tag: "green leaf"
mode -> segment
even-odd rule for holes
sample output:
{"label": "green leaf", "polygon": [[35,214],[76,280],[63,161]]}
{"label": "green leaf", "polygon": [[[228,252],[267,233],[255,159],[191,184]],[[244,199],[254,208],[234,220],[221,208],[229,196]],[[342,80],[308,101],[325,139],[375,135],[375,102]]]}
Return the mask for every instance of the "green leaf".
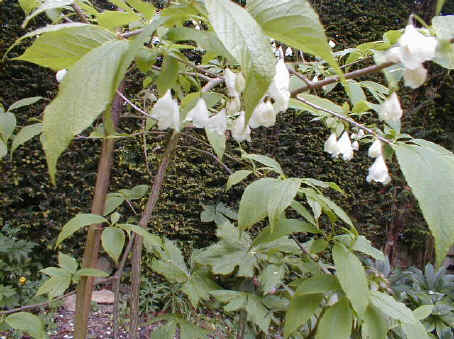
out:
{"label": "green leaf", "polygon": [[26,312],[18,312],[7,316],[5,320],[8,325],[17,330],[23,331],[27,333],[36,339],[42,339],[46,338],[46,334],[43,323],[39,317],[30,313]]}
{"label": "green leaf", "polygon": [[107,227],[103,230],[101,238],[103,247],[105,250],[114,261],[116,263],[118,263],[118,260],[123,250],[125,242],[125,235],[123,230],[117,228],[111,227]]}
{"label": "green leaf", "polygon": [[370,302],[378,309],[386,315],[392,318],[400,321],[404,323],[414,324],[418,323],[411,310],[402,303],[396,301],[392,296],[376,291],[370,291]]}
{"label": "green leaf", "polygon": [[21,145],[22,145],[31,139],[35,136],[40,134],[42,132],[43,124],[41,123],[37,123],[27,126],[23,127],[15,136],[10,150],[11,154]]}
{"label": "green leaf", "polygon": [[71,275],[68,271],[67,275],[55,276],[52,277],[43,283],[38,290],[35,296],[39,296],[44,294],[48,294],[49,298],[52,298],[63,295],[64,293],[69,287],[71,283]]}
{"label": "green leaf", "polygon": [[268,264],[262,271],[259,276],[260,284],[264,294],[269,294],[271,293],[280,286],[285,275],[286,271],[284,265]]}
{"label": "green leaf", "polygon": [[341,287],[338,281],[335,277],[331,275],[324,274],[322,275],[316,275],[308,279],[303,280],[298,286],[294,294],[299,296],[303,295],[316,294],[321,294],[325,295],[339,291]]}
{"label": "green leaf", "polygon": [[193,257],[194,261],[203,265],[210,265],[213,273],[225,275],[232,273],[238,265],[237,276],[250,277],[254,276],[254,269],[257,263],[257,259],[254,252],[249,250],[252,242],[249,236],[246,232],[241,232],[229,222],[218,226],[217,235],[220,240],[216,243],[202,250]]}
{"label": "green leaf", "polygon": [[274,76],[274,68],[270,66],[275,64],[275,60],[268,40],[264,34],[261,28],[257,23],[245,9],[229,0],[207,0],[205,2],[208,13],[209,20],[215,31],[219,39],[240,65],[243,73],[246,79],[246,86],[243,95],[245,105],[246,121],[248,121],[257,105],[265,95],[269,87]]}
{"label": "green leaf", "polygon": [[39,96],[35,96],[37,97],[31,97],[22,99],[17,101],[11,105],[8,109],[8,111],[10,111],[21,108],[27,106],[31,105],[43,99],[43,97]]}
{"label": "green leaf", "polygon": [[419,320],[423,320],[429,316],[430,316],[434,308],[434,305],[422,305],[412,311],[416,319]]}
{"label": "green leaf", "polygon": [[428,225],[435,240],[435,246],[437,265],[441,265],[450,248],[454,243],[454,204],[454,155],[447,150],[433,143],[419,139],[412,140],[416,145],[399,143],[395,147],[397,158],[406,180],[418,201],[424,217]]}
{"label": "green leaf", "polygon": [[201,300],[209,300],[210,296],[210,292],[216,290],[221,289],[214,281],[210,279],[207,273],[198,271],[192,273],[190,279],[184,283],[181,289],[188,297],[192,304],[195,309]]}
{"label": "green leaf", "polygon": [[143,15],[145,19],[149,20],[152,19],[156,12],[156,10],[152,3],[147,2],[140,0],[127,0],[127,3],[135,9],[141,14]]}
{"label": "green leaf", "polygon": [[74,136],[78,134],[91,125],[96,118],[109,106],[126,68],[117,71],[122,63],[123,57],[128,50],[129,45],[127,41],[112,41],[90,51],[77,62],[66,75],[60,86],[59,94],[46,108],[44,112],[43,145],[46,154],[51,180],[55,184],[56,163],[59,157],[69,144]]}
{"label": "green leaf", "polygon": [[243,153],[242,155],[242,159],[246,159],[255,161],[260,163],[266,166],[277,173],[281,175],[284,175],[283,171],[279,163],[275,160],[269,157],[263,155],[257,154],[251,154]]}
{"label": "green leaf", "polygon": [[385,261],[385,257],[384,255],[381,251],[377,249],[372,246],[370,241],[363,236],[359,236],[355,241],[352,246],[353,251],[358,251],[368,255],[377,260],[381,261]]}
{"label": "green leaf", "polygon": [[320,305],[323,299],[323,295],[317,294],[312,294],[314,295],[293,296],[290,302],[287,313],[286,313],[284,329],[284,335],[287,339],[291,335],[310,318],[316,312]]}
{"label": "green leaf", "polygon": [[175,321],[171,321],[166,324],[158,328],[151,333],[151,339],[174,339],[176,334],[177,325]]}
{"label": "green leaf", "polygon": [[407,337],[407,338],[416,339],[428,339],[433,338],[427,334],[426,331],[425,327],[418,321],[418,322],[414,324],[404,323],[401,326],[403,331]]}
{"label": "green leaf", "polygon": [[437,16],[441,11],[441,8],[442,10],[444,3],[445,5],[446,0],[438,0],[437,3],[436,12],[435,12]]}
{"label": "green leaf", "polygon": [[167,91],[169,89],[175,86],[177,80],[179,65],[178,61],[172,56],[168,55],[164,60],[162,67],[157,80],[156,81],[156,85],[158,89],[159,97],[162,97]]}
{"label": "green leaf", "polygon": [[289,205],[301,216],[304,218],[313,225],[316,226],[317,224],[314,218],[306,208],[299,202],[295,200]]}
{"label": "green leaf", "polygon": [[14,114],[10,112],[6,112],[4,113],[0,113],[0,138],[6,143],[13,132],[16,126],[16,118]]}
{"label": "green leaf", "polygon": [[62,268],[54,267],[46,267],[48,268],[41,269],[40,272],[50,276],[51,277],[55,277],[53,276],[60,277],[67,276],[69,271]]}
{"label": "green leaf", "polygon": [[361,86],[359,83],[353,80],[348,80],[347,85],[348,83],[349,90],[349,94],[352,104],[355,105],[360,102],[367,101],[367,99]]}
{"label": "green leaf", "polygon": [[245,230],[264,218],[266,217],[268,204],[269,199],[273,193],[274,188],[279,182],[278,180],[270,178],[264,178],[258,180],[247,186],[241,198],[239,212],[239,218],[238,225],[241,230]]}
{"label": "green leaf", "polygon": [[140,21],[141,17],[135,13],[129,12],[111,11],[107,10],[97,15],[98,23],[101,26],[106,28],[110,30],[115,30],[115,28],[130,24],[130,23]]}
{"label": "green leaf", "polygon": [[144,242],[146,242],[153,247],[157,249],[161,247],[162,246],[162,242],[159,236],[150,233],[144,228],[137,225],[129,224],[117,224],[116,226],[121,228],[129,232],[133,232],[144,238]]}
{"label": "green leaf", "polygon": [[256,245],[274,241],[280,238],[288,235],[294,233],[310,233],[317,234],[321,232],[313,225],[300,220],[295,219],[291,219],[281,218],[273,231],[270,226],[263,228],[261,232],[257,236],[254,240],[254,246]]}
{"label": "green leaf", "polygon": [[76,260],[72,257],[61,252],[59,252],[58,255],[58,263],[60,267],[66,270],[71,273],[75,273],[79,265]]}
{"label": "green leaf", "polygon": [[324,315],[322,317],[318,326],[316,335],[315,339],[324,339],[331,338],[335,334],[336,339],[350,339],[352,329],[353,313],[348,302],[347,298],[343,298],[334,305],[328,308]]}
{"label": "green leaf", "polygon": [[454,15],[449,15],[447,16],[437,16],[432,19],[432,26],[436,33],[438,39],[438,43],[437,47],[436,54],[434,61],[444,67],[450,69],[454,69],[454,49],[451,42],[451,39],[454,38],[454,31],[453,27],[454,23]]}
{"label": "green leaf", "polygon": [[367,276],[363,266],[358,258],[349,250],[337,243],[333,248],[332,252],[336,270],[336,275],[342,288],[350,301],[353,307],[360,317],[364,314],[369,302],[368,297],[369,293]]}
{"label": "green leaf", "polygon": [[371,305],[370,304],[367,308],[363,319],[364,321],[361,328],[362,330],[362,337],[365,339],[386,339],[387,337],[386,335],[388,331],[388,325],[387,320],[383,313],[378,309]]}
{"label": "green leaf", "polygon": [[318,16],[311,6],[309,1],[305,0],[253,0],[248,2],[247,7],[249,11],[269,36],[290,46],[322,58],[328,62],[338,73],[343,74],[336,61],[328,44],[324,29],[319,20]]}
{"label": "green leaf", "polygon": [[19,3],[21,7],[24,11],[26,15],[29,15],[32,10],[38,7],[41,3],[39,0],[19,0]]}
{"label": "green leaf", "polygon": [[[290,205],[293,201],[296,195],[301,184],[301,179],[295,178],[290,178],[278,182],[274,187],[268,200],[267,208],[268,216],[271,230],[272,232],[277,224],[278,224],[282,214]],[[240,209],[241,211],[241,204]]]}
{"label": "green leaf", "polygon": [[109,193],[107,196],[105,205],[105,209],[104,216],[105,216],[111,213],[125,201],[125,199],[121,194],[117,193]]}
{"label": "green leaf", "polygon": [[225,151],[226,143],[226,136],[223,134],[221,135],[208,129],[205,129],[205,131],[207,138],[209,142],[216,154],[220,162],[221,160],[222,162],[223,155]]}
{"label": "green leaf", "polygon": [[315,198],[321,203],[325,205],[337,215],[340,219],[353,228],[354,228],[353,222],[351,221],[350,217],[346,214],[344,210],[331,200],[325,196],[320,194],[315,195],[317,196],[310,196],[314,198]]}
{"label": "green leaf", "polygon": [[8,152],[7,147],[7,146],[3,140],[1,138],[0,141],[0,159],[4,157],[7,153]]}
{"label": "green leaf", "polygon": [[87,53],[93,49],[116,38],[114,34],[96,25],[69,25],[57,25],[59,29],[54,31],[42,32],[29,48],[20,56],[15,59],[34,63],[44,67],[48,67],[56,71],[61,69],[70,68]]}
{"label": "green leaf", "polygon": [[99,215],[91,214],[78,214],[65,224],[63,228],[59,234],[57,239],[56,246],[57,246],[63,241],[77,231],[82,228],[88,225],[95,224],[99,224],[107,222],[107,220]]}
{"label": "green leaf", "polygon": [[74,277],[75,278],[77,279],[82,276],[95,277],[101,278],[105,278],[109,276],[109,274],[103,271],[98,269],[88,268],[83,268],[75,272]]}
{"label": "green leaf", "polygon": [[243,180],[253,172],[249,170],[239,170],[229,175],[226,186],[226,191],[227,191],[233,186],[237,184]]}
{"label": "green leaf", "polygon": [[74,0],[45,0],[39,7],[26,17],[22,25],[23,28],[25,28],[30,20],[41,13],[52,9],[61,8],[72,4]]}
{"label": "green leaf", "polygon": [[166,277],[166,279],[173,283],[184,283],[190,279],[190,275],[187,268],[186,264],[179,248],[170,240],[166,239],[164,245],[164,251],[161,251],[161,258],[158,260],[154,260],[152,264],[152,269],[158,273]]}

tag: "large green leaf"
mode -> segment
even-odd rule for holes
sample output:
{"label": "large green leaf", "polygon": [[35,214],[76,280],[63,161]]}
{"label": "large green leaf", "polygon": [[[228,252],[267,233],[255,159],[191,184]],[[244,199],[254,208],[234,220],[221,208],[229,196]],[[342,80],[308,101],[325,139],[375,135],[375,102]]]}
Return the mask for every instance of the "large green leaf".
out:
{"label": "large green leaf", "polygon": [[454,244],[454,155],[447,150],[433,143],[419,139],[412,140],[416,145],[400,143],[395,146],[398,162],[407,182],[418,201],[424,217],[428,225],[435,240],[436,261],[439,266],[448,252],[450,247]]}
{"label": "large green leaf", "polygon": [[341,287],[338,281],[334,276],[325,274],[316,275],[308,279],[303,280],[298,286],[295,294],[298,295],[321,294],[326,295],[326,294],[338,292],[341,288]]}
{"label": "large green leaf", "polygon": [[325,60],[340,73],[342,73],[336,61],[328,44],[324,29],[319,20],[318,16],[311,6],[309,1],[305,0],[253,0],[248,2],[247,6],[249,11],[269,36],[290,46],[322,58]]}
{"label": "large green leaf", "polygon": [[10,112],[3,112],[5,113],[0,112],[0,138],[6,143],[13,132],[16,126],[16,118],[14,114]]}
{"label": "large green leaf", "polygon": [[282,214],[289,207],[296,195],[301,184],[301,179],[294,178],[290,178],[278,182],[274,187],[268,199],[267,209],[270,227],[272,232],[278,224]]}
{"label": "large green leaf", "polygon": [[59,234],[57,239],[56,246],[57,246],[63,241],[67,238],[80,229],[88,225],[94,224],[98,224],[103,223],[108,221],[99,215],[91,214],[78,214],[65,224],[63,228]]}
{"label": "large green leaf", "polygon": [[281,218],[277,226],[273,229],[269,226],[265,227],[257,236],[254,240],[254,246],[260,244],[270,242],[293,233],[311,233],[316,234],[321,232],[313,225],[303,221],[295,219],[291,219]]}
{"label": "large green leaf", "polygon": [[14,59],[17,60],[26,61],[37,64],[44,67],[48,67],[56,71],[62,69],[69,68],[77,62],[83,56],[93,49],[100,46],[104,43],[115,39],[115,35],[99,26],[93,25],[60,25],[59,29],[54,31],[42,32],[30,47],[26,49],[25,53]]}
{"label": "large green leaf", "polygon": [[42,123],[38,123],[23,127],[15,136],[11,147],[11,154],[21,145],[25,143],[31,139],[35,136],[41,133],[43,125]]}
{"label": "large green leaf", "polygon": [[259,276],[259,280],[261,288],[264,294],[270,294],[278,288],[281,284],[286,272],[285,266],[282,264],[268,264],[262,271]]}
{"label": "large green leaf", "polygon": [[123,230],[117,228],[111,227],[107,227],[103,230],[101,238],[103,247],[109,256],[117,263],[120,256],[123,250],[125,242],[125,235]]}
{"label": "large green leaf", "polygon": [[186,282],[184,284],[181,289],[188,297],[192,304],[195,309],[201,300],[208,300],[210,296],[209,292],[220,289],[220,288],[214,281],[210,279],[207,273],[198,271],[192,273],[190,279]]}
{"label": "large green leaf", "polygon": [[225,134],[220,134],[216,132],[209,130],[211,129],[206,128],[205,131],[207,138],[209,142],[216,154],[220,162],[221,161],[222,161],[226,146],[226,138]]}
{"label": "large green leaf", "polygon": [[407,338],[416,339],[426,339],[433,338],[428,335],[424,326],[418,321],[416,324],[403,323],[401,326],[403,331],[407,337]]}
{"label": "large green leaf", "polygon": [[321,302],[323,299],[323,295],[319,294],[311,294],[313,295],[294,296],[292,297],[285,319],[284,332],[284,336],[287,338],[308,320],[316,311],[320,306]]}
{"label": "large green leaf", "polygon": [[362,326],[362,337],[366,339],[387,339],[386,333],[387,335],[388,327],[387,320],[383,313],[372,305],[369,305],[364,315],[364,322]]}
{"label": "large green leaf", "polygon": [[370,291],[370,302],[378,309],[386,315],[396,320],[398,320],[404,323],[414,324],[418,323],[412,311],[403,304],[397,301],[391,296],[381,292],[375,291]]}
{"label": "large green leaf", "polygon": [[246,78],[246,86],[243,95],[245,104],[246,120],[248,121],[257,105],[265,95],[269,87],[274,76],[274,68],[275,60],[268,40],[258,24],[245,9],[229,0],[206,0],[205,2],[210,22],[219,39],[240,65]]}
{"label": "large green leaf", "polygon": [[63,294],[69,287],[71,283],[71,275],[68,271],[66,275],[53,276],[47,280],[41,285],[36,294],[37,296],[45,294],[48,294],[49,298],[52,298],[63,295]]}
{"label": "large green leaf", "polygon": [[158,273],[166,277],[166,279],[173,283],[181,283],[185,282],[190,279],[190,275],[188,271],[187,267],[182,254],[178,247],[170,240],[166,239],[164,245],[164,251],[161,251],[161,258],[158,260],[154,260],[152,264],[152,269]]}
{"label": "large green leaf", "polygon": [[126,25],[130,23],[140,21],[141,17],[133,12],[109,11],[107,10],[97,15],[99,25],[107,28],[108,29],[113,30],[118,27]]}
{"label": "large green leaf", "polygon": [[233,186],[237,184],[243,180],[253,172],[250,170],[238,170],[231,174],[230,175],[226,184],[226,191],[227,191]]}
{"label": "large green leaf", "polygon": [[17,330],[23,331],[27,333],[36,339],[42,339],[46,338],[46,333],[44,329],[44,325],[40,318],[30,313],[26,312],[18,312],[7,316],[5,320],[8,325]]}
{"label": "large green leaf", "polygon": [[43,147],[46,154],[51,180],[55,183],[56,164],[59,157],[69,144],[74,136],[78,134],[90,126],[100,113],[107,109],[113,98],[115,92],[126,69],[121,70],[121,74],[117,74],[119,68],[122,64],[123,58],[128,51],[129,43],[125,41],[112,41],[92,50],[83,56],[68,72],[60,86],[59,94],[46,108],[44,112],[43,141]]}
{"label": "large green leaf", "polygon": [[31,105],[43,99],[44,98],[40,96],[36,96],[34,97],[30,97],[19,100],[12,104],[8,109],[8,111],[16,110],[17,109],[27,106]]}
{"label": "large green leaf", "polygon": [[446,1],[447,0],[438,0],[437,3],[436,12],[437,16],[441,11],[441,10],[443,7]]}
{"label": "large green leaf", "polygon": [[333,338],[334,335],[336,339],[350,339],[352,329],[353,313],[346,298],[343,298],[334,305],[327,309],[327,310],[321,319],[317,329],[316,339],[322,339]]}
{"label": "large green leaf", "polygon": [[61,252],[59,252],[58,255],[58,263],[60,267],[69,272],[72,274],[75,273],[79,265],[77,261],[72,257]]}
{"label": "large green leaf", "polygon": [[332,252],[336,270],[336,275],[342,288],[350,301],[353,307],[360,317],[363,315],[369,303],[368,298],[369,293],[367,276],[365,270],[360,261],[353,253],[342,245],[336,244],[333,248]]}

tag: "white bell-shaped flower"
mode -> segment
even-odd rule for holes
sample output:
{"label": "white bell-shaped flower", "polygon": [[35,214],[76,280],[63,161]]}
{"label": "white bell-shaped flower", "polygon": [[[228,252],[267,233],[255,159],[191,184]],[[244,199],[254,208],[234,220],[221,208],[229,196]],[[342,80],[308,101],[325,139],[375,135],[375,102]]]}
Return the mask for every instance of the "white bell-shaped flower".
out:
{"label": "white bell-shaped flower", "polygon": [[387,98],[384,103],[380,106],[379,115],[380,119],[389,122],[395,122],[400,120],[402,116],[403,112],[397,95],[394,91],[389,98]]}
{"label": "white bell-shaped flower", "polygon": [[286,111],[288,107],[290,96],[289,86],[290,82],[290,76],[286,65],[283,59],[279,59],[276,64],[275,69],[275,75],[268,91],[269,96],[273,98],[275,102],[273,106],[276,112]]}
{"label": "white bell-shaped flower", "polygon": [[411,69],[413,70],[422,67],[423,62],[434,58],[437,46],[437,41],[434,37],[426,36],[418,31],[413,25],[408,25],[399,40],[401,61],[407,69]]}
{"label": "white bell-shaped flower", "polygon": [[272,104],[268,101],[264,102],[260,102],[255,109],[251,118],[249,121],[249,126],[252,128],[256,128],[262,126],[266,127],[270,127],[274,125],[276,121],[276,113]]}
{"label": "white bell-shaped flower", "polygon": [[391,180],[390,175],[389,177],[388,169],[384,160],[383,156],[378,156],[368,171],[368,175],[366,179],[368,183],[369,182],[374,181],[379,182],[385,185],[389,183]]}
{"label": "white bell-shaped flower", "polygon": [[189,111],[187,115],[185,120],[188,121],[192,121],[194,127],[199,128],[204,128],[206,125],[208,121],[209,117],[209,112],[206,104],[204,99],[200,98],[197,102],[197,103],[191,111]]}
{"label": "white bell-shaped flower", "polygon": [[330,40],[329,39],[328,45],[332,48],[334,48],[336,45],[334,41]]}
{"label": "white bell-shaped flower", "polygon": [[59,70],[56,74],[56,79],[58,83],[61,83],[62,82],[64,78],[67,73],[67,70],[65,69],[61,69],[63,70]]}
{"label": "white bell-shaped flower", "polygon": [[338,144],[337,137],[335,133],[331,133],[331,134],[324,144],[324,151],[332,155],[334,158],[338,156],[340,152],[340,149]]}
{"label": "white bell-shaped flower", "polygon": [[246,125],[245,112],[241,111],[238,117],[233,121],[231,129],[232,137],[239,143],[246,140],[247,141],[251,141],[250,135],[251,131],[248,125]]}
{"label": "white bell-shaped flower", "polygon": [[352,141],[352,147],[354,151],[358,151],[359,149],[359,145],[358,141],[354,141],[353,143]]}
{"label": "white bell-shaped flower", "polygon": [[220,135],[224,134],[227,128],[227,120],[225,112],[225,110],[222,110],[208,120],[206,124],[206,129],[207,129]]}
{"label": "white bell-shaped flower", "polygon": [[151,117],[158,120],[158,128],[162,130],[170,128],[180,131],[180,120],[179,107],[177,101],[172,98],[170,89],[168,90],[163,97],[158,100],[152,109],[152,113]]}
{"label": "white bell-shaped flower", "polygon": [[380,140],[376,139],[369,148],[368,151],[368,156],[374,158],[378,158],[376,157],[382,156],[382,144]]}
{"label": "white bell-shaped flower", "polygon": [[427,75],[427,71],[424,67],[420,67],[413,70],[409,69],[404,70],[404,80],[405,86],[415,89],[421,86],[426,80]]}
{"label": "white bell-shaped flower", "polygon": [[240,95],[236,88],[236,78],[237,78],[236,74],[229,69],[227,67],[224,72],[224,79],[227,90],[230,97],[239,97]]}
{"label": "white bell-shaped flower", "polygon": [[288,46],[285,52],[285,56],[293,56],[293,52],[291,48],[289,47]]}
{"label": "white bell-shaped flower", "polygon": [[351,141],[347,132],[344,132],[341,137],[337,143],[338,145],[339,153],[342,154],[343,159],[348,161],[352,159],[353,157],[353,149]]}
{"label": "white bell-shaped flower", "polygon": [[233,97],[228,101],[226,106],[227,114],[231,115],[235,114],[239,112],[241,108],[241,102],[239,96],[235,96],[237,97]]}

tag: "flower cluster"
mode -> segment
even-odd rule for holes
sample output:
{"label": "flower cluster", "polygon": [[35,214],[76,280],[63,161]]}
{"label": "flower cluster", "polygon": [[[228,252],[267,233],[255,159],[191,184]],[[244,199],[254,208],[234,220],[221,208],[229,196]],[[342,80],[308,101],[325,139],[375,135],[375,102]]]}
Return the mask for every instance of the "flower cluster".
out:
{"label": "flower cluster", "polygon": [[351,160],[353,157],[353,152],[359,150],[359,145],[357,140],[352,143],[350,138],[348,132],[344,132],[338,141],[336,133],[332,133],[325,143],[324,148],[325,151],[331,154],[333,158],[337,158],[340,155],[342,155],[342,158],[347,161]]}
{"label": "flower cluster", "polygon": [[423,67],[423,62],[434,59],[437,46],[437,41],[434,37],[424,35],[412,25],[408,25],[399,40],[398,46],[390,49],[386,54],[387,61],[397,62],[402,63],[405,69],[404,74],[404,81],[406,86],[413,88],[417,88],[425,82],[427,74],[427,70]]}
{"label": "flower cluster", "polygon": [[228,99],[225,110],[222,110],[215,115],[211,117],[205,101],[201,97],[197,102],[193,109],[187,113],[186,118],[182,121],[180,117],[179,107],[177,101],[173,98],[169,89],[164,96],[157,101],[153,108],[151,117],[158,120],[158,128],[162,130],[170,128],[180,131],[185,122],[191,122],[194,127],[199,128],[204,128],[222,135],[229,128],[234,139],[238,142],[245,141],[250,141],[251,128],[256,128],[261,126],[270,127],[274,125],[276,121],[276,117],[279,112],[286,111],[288,107],[290,96],[289,86],[290,78],[288,70],[282,58],[277,61],[275,75],[266,95],[256,107],[247,124],[245,112],[241,110],[241,94],[244,90],[246,81],[241,73],[234,73],[230,69],[226,69],[224,73],[224,81],[227,89]]}

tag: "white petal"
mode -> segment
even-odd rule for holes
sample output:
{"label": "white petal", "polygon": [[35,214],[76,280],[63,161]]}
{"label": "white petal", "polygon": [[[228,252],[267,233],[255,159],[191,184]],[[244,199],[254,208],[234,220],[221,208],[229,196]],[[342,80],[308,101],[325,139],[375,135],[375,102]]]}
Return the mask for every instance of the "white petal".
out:
{"label": "white petal", "polygon": [[369,169],[369,173],[366,179],[368,183],[369,182],[374,181],[379,182],[385,185],[391,181],[391,179],[388,172],[388,169],[384,160],[383,156],[379,156],[372,165]]}
{"label": "white petal", "polygon": [[293,56],[293,52],[291,48],[289,47],[288,46],[285,52],[285,56]]}
{"label": "white petal", "polygon": [[337,137],[335,133],[332,133],[325,143],[324,146],[324,151],[332,155],[332,157],[337,157],[340,152],[339,145],[338,147]]}
{"label": "white petal", "polygon": [[283,59],[279,59],[276,64],[275,69],[275,75],[268,91],[269,96],[273,98],[275,102],[274,107],[276,112],[286,111],[287,110],[290,97],[289,85],[290,81],[290,76],[286,65]]}
{"label": "white petal", "polygon": [[229,96],[232,97],[236,97],[240,95],[236,89],[235,82],[236,84],[236,74],[229,69],[227,67],[224,72],[224,76],[225,84],[227,88]]}
{"label": "white petal", "polygon": [[279,58],[279,59],[283,59],[284,57],[284,53],[282,47],[280,46],[275,52],[275,56]]}
{"label": "white petal", "polygon": [[209,113],[204,99],[200,98],[194,108],[189,112],[188,113],[185,120],[188,121],[192,121],[194,126],[197,128],[204,128],[206,125],[208,121],[209,117]]}
{"label": "white petal", "polygon": [[329,43],[328,43],[331,48],[334,48],[336,45],[334,41],[330,40],[329,39]]}
{"label": "white petal", "polygon": [[405,86],[415,89],[419,87],[424,84],[425,81],[427,76],[427,70],[421,65],[420,67],[412,70],[407,68],[404,72],[404,80]]}
{"label": "white petal", "polygon": [[241,108],[241,104],[239,96],[234,96],[236,97],[232,97],[228,102],[226,108],[228,114],[231,115],[235,114],[239,112]]}
{"label": "white petal", "polygon": [[402,116],[403,112],[397,95],[394,91],[389,98],[388,97],[382,105],[381,105],[379,113],[380,119],[387,121],[399,121]]}
{"label": "white petal", "polygon": [[59,70],[56,74],[56,79],[58,83],[59,81],[59,83],[63,81],[63,79],[67,73],[67,70],[65,69],[61,69],[63,70]]}
{"label": "white petal", "polygon": [[180,130],[180,122],[179,107],[177,101],[172,98],[170,90],[168,90],[163,97],[158,100],[154,106],[152,110],[152,118],[158,120],[158,129],[163,130],[168,128],[172,128],[178,131]]}
{"label": "white petal", "polygon": [[273,105],[268,101],[266,102],[262,102],[257,105],[249,122],[249,126],[252,128],[256,128],[262,126],[266,127],[270,127],[274,125],[276,121],[276,114]]}
{"label": "white petal", "polygon": [[206,128],[212,131],[221,135],[223,135],[225,132],[227,128],[227,121],[225,113],[225,110],[221,110],[221,111],[216,114],[216,115],[212,117],[207,121]]}
{"label": "white petal", "polygon": [[434,37],[426,36],[421,33],[412,25],[408,25],[405,29],[404,34],[400,37],[399,42],[401,49],[401,56],[402,62],[407,69],[414,69],[419,68],[424,61],[434,59],[437,45],[437,41]]}
{"label": "white petal", "polygon": [[246,124],[245,118],[245,114],[244,112],[240,112],[240,114],[238,118],[234,121],[231,129],[232,137],[238,142],[247,141],[251,141],[250,136],[250,132],[251,132],[250,128]]}
{"label": "white petal", "polygon": [[354,151],[358,151],[359,149],[359,145],[358,141],[354,141],[352,144],[352,147]]}
{"label": "white petal", "polygon": [[352,146],[351,141],[347,132],[344,132],[338,142],[339,151],[342,155],[344,160],[351,160],[353,157],[353,150]]}
{"label": "white petal", "polygon": [[376,139],[369,148],[368,151],[368,156],[374,158],[378,158],[376,157],[382,156],[382,145],[380,141],[381,140]]}

